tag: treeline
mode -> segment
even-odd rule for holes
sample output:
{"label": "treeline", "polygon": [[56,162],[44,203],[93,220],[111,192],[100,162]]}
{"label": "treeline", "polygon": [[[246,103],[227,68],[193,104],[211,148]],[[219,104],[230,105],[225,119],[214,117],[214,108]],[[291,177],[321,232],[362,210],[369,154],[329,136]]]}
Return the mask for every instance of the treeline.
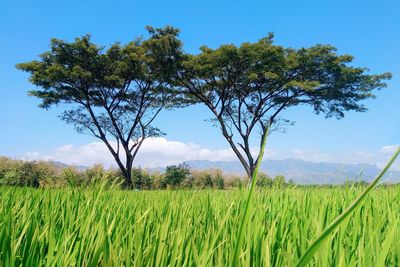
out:
{"label": "treeline", "polygon": [[[60,167],[50,162],[38,161],[28,161],[16,160],[5,157],[0,157],[0,185],[7,186],[25,186],[38,188],[41,187],[88,187],[97,185],[101,183],[106,183],[118,185],[122,185],[124,177],[120,170],[112,169],[105,169],[100,165],[95,165],[90,168],[83,170],[79,170],[73,167]],[[167,167],[164,173],[151,171],[141,168],[134,168],[132,172],[133,188],[143,190],[170,189],[188,188],[203,189],[209,188],[220,189],[243,187],[247,186],[247,178],[224,174],[219,169],[201,170],[192,170],[185,164],[180,164]],[[262,172],[257,179],[257,186],[262,187],[282,187],[294,183],[286,182],[285,176],[279,175],[272,178]]]}

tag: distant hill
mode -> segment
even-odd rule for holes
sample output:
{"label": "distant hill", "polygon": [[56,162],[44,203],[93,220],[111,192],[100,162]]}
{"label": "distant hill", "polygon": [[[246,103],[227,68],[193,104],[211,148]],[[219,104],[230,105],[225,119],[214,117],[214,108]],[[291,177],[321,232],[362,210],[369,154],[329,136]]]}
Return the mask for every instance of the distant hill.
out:
{"label": "distant hill", "polygon": [[72,167],[79,171],[84,171],[89,168],[88,166],[78,165],[69,165],[62,162],[56,161],[48,161],[48,163],[54,166],[59,169],[63,169],[68,167]]}
{"label": "distant hill", "polygon": [[[380,170],[377,166],[370,164],[348,164],[326,163],[321,163],[309,162],[297,159],[286,159],[284,160],[267,160],[262,163],[261,170],[271,176],[281,174],[285,176],[287,180],[292,179],[295,183],[302,184],[341,184],[347,181],[371,181],[378,174]],[[240,175],[245,175],[242,165],[238,162],[211,161],[203,160],[195,160],[186,162],[191,168],[201,170],[215,168],[221,169],[225,173]],[[389,171],[382,180],[388,183],[400,183],[400,171]]]}
{"label": "distant hill", "polygon": [[[291,179],[298,184],[342,184],[347,181],[365,181],[369,182],[376,177],[380,170],[376,165],[368,164],[351,164],[323,163],[309,162],[297,159],[286,159],[282,160],[267,160],[262,162],[261,170],[271,176],[281,174],[285,176],[287,180]],[[190,167],[195,170],[216,169],[220,169],[226,174],[231,174],[237,176],[245,176],[244,170],[241,164],[237,161],[219,161],[197,160],[184,162]],[[382,181],[386,183],[400,183],[400,171],[388,171]],[[73,166],[57,161],[48,162],[60,170],[67,167],[73,167],[80,171],[83,171],[90,167],[81,165]],[[164,172],[166,168],[163,167],[147,169],[150,171],[155,171]]]}

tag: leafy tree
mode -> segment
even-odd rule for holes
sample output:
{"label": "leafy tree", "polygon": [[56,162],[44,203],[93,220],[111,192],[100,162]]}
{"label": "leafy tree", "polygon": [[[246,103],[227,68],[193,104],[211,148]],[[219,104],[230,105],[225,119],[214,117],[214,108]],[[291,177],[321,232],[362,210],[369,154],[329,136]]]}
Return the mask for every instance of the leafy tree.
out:
{"label": "leafy tree", "polygon": [[0,157],[0,185],[21,186],[38,187],[43,185],[42,183],[47,179],[52,178],[55,174],[54,169],[46,163],[42,162],[30,162],[18,161],[4,158]]}
{"label": "leafy tree", "polygon": [[179,31],[171,27],[157,28],[148,27],[149,39],[138,38],[125,45],[116,43],[106,49],[91,42],[89,34],[70,43],[57,39],[51,39],[51,50],[42,54],[39,60],[18,64],[16,68],[30,73],[30,82],[39,88],[30,92],[31,95],[43,100],[39,107],[47,109],[54,105],[65,104],[65,110],[60,117],[66,122],[73,125],[79,133],[89,134],[103,141],[111,153],[122,172],[127,186],[132,186],[131,174],[133,161],[146,137],[158,137],[163,134],[159,129],[150,125],[162,109],[168,105],[168,100],[172,98],[169,92],[168,83],[171,77],[176,71],[176,63],[181,53],[181,43],[177,38]]}
{"label": "leafy tree", "polygon": [[165,177],[165,183],[170,186],[175,187],[180,186],[185,180],[189,180],[191,177],[191,172],[189,167],[185,164],[178,164],[180,165],[175,165],[169,166],[166,168]]}
{"label": "leafy tree", "polygon": [[67,186],[76,187],[85,186],[85,180],[82,174],[77,171],[74,167],[68,167],[64,169],[63,168],[61,175],[61,179],[65,181],[69,185]]}
{"label": "leafy tree", "polygon": [[132,171],[132,175],[134,187],[138,189],[151,189],[153,185],[153,183],[151,175],[146,171],[139,167],[140,168],[134,168]]}
{"label": "leafy tree", "polygon": [[273,179],[266,174],[262,172],[260,172],[257,178],[257,180],[256,185],[260,187],[272,187],[273,183]]}
{"label": "leafy tree", "polygon": [[196,177],[195,178],[195,182],[196,186],[202,188],[206,188],[213,187],[213,178],[210,172],[202,172]]}
{"label": "leafy tree", "polygon": [[216,173],[215,177],[213,179],[213,186],[217,188],[218,189],[224,189],[225,187],[225,183],[224,179],[222,175],[222,171],[220,170],[219,169]]}
{"label": "leafy tree", "polygon": [[223,135],[244,167],[248,176],[252,177],[257,161],[252,153],[251,144],[254,138],[260,140],[273,129],[281,129],[281,124],[289,121],[279,117],[282,111],[294,106],[305,105],[311,106],[316,114],[323,113],[327,117],[343,118],[347,111],[365,112],[367,109],[360,101],[375,97],[373,90],[382,88],[387,85],[382,81],[391,77],[389,73],[375,75],[367,74],[367,69],[350,66],[354,57],[347,55],[337,55],[335,47],[328,45],[318,45],[308,48],[295,49],[274,45],[272,33],[255,43],[245,43],[239,46],[229,44],[213,49],[203,46],[200,53],[196,55],[186,55],[186,59],[183,63],[176,80],[180,91],[186,95],[188,103],[202,103],[213,113],[213,123],[219,127]]}

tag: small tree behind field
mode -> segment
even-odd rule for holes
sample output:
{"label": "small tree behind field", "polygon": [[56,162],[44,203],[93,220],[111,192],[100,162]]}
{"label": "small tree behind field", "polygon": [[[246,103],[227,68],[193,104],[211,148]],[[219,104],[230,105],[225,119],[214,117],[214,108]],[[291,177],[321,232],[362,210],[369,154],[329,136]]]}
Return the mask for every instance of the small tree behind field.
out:
{"label": "small tree behind field", "polygon": [[172,187],[178,187],[182,185],[185,181],[190,180],[192,179],[190,168],[185,164],[181,164],[177,165],[167,166],[165,173],[165,177],[164,179],[166,184]]}

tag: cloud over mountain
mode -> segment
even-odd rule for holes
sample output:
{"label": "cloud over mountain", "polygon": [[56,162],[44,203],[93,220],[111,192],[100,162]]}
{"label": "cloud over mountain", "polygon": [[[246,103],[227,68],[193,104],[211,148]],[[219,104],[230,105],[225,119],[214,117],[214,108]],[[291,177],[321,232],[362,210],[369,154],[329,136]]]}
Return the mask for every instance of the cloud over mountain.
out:
{"label": "cloud over mountain", "polygon": [[[161,137],[146,139],[135,161],[135,165],[149,168],[162,167],[187,161],[196,160],[221,161],[225,162],[234,161],[238,161],[231,149],[216,149],[206,148],[193,143],[186,143],[178,141],[172,141]],[[334,153],[324,152],[317,149],[304,150],[295,148],[288,152],[267,149],[265,155],[265,159],[284,159],[289,158],[298,159],[310,162],[344,163],[351,164],[367,163],[376,165],[382,168],[398,146],[399,145],[386,145],[376,151],[348,151],[344,153]],[[81,146],[77,146],[68,144],[47,152],[37,151],[31,151],[26,153],[21,158],[28,160],[48,160],[61,162],[74,165],[84,165],[89,166],[95,164],[102,164],[107,167],[116,166],[114,161],[110,153],[102,142],[93,142]],[[394,164],[393,169],[400,170],[400,160]],[[253,153],[257,153],[257,148],[253,148]]]}

